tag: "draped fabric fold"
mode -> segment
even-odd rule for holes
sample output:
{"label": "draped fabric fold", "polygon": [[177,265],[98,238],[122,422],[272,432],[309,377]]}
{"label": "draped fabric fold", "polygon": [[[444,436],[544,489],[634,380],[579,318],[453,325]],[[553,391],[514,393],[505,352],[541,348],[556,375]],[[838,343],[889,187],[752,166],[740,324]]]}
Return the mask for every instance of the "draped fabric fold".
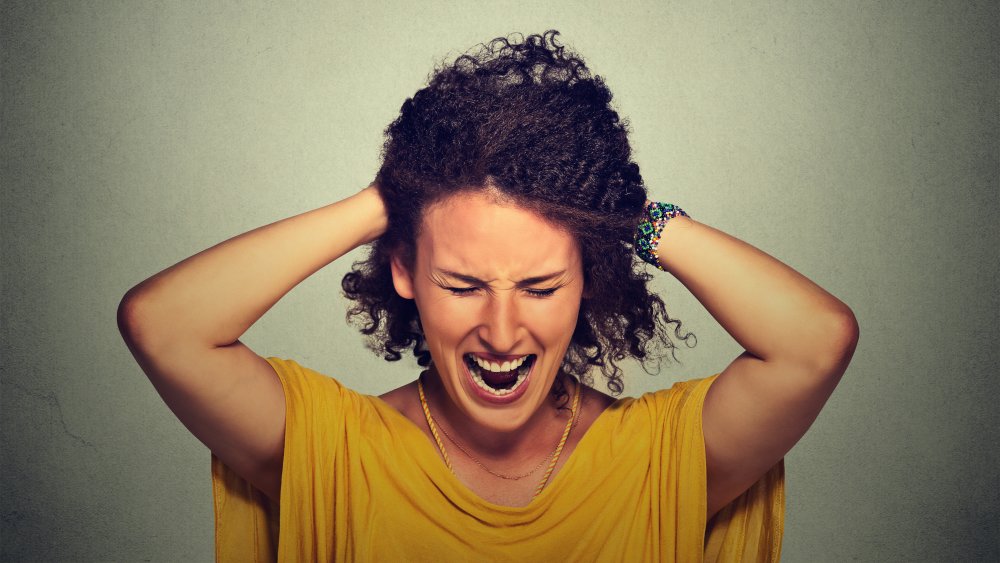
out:
{"label": "draped fabric fold", "polygon": [[676,383],[673,387],[634,398],[619,399],[594,422],[548,487],[526,507],[507,507],[489,503],[464,486],[444,465],[434,446],[417,426],[379,398],[356,393],[332,379],[290,360],[267,358],[281,381],[286,399],[286,429],[280,504],[272,502],[212,455],[212,473],[217,561],[261,563],[303,561],[441,561],[458,560],[523,561],[593,561],[776,562],[780,558],[784,508],[784,466],[782,460],[707,523],[705,457],[701,418],[706,391],[718,375]]}

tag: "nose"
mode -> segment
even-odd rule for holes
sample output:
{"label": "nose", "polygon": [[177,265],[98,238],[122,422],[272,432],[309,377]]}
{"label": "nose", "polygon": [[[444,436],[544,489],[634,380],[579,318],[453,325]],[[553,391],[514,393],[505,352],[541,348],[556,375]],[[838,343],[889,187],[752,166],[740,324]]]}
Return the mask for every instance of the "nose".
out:
{"label": "nose", "polygon": [[493,353],[504,354],[514,350],[518,342],[521,323],[516,301],[512,292],[503,291],[490,297],[484,308],[482,321],[480,325],[479,336],[484,345]]}

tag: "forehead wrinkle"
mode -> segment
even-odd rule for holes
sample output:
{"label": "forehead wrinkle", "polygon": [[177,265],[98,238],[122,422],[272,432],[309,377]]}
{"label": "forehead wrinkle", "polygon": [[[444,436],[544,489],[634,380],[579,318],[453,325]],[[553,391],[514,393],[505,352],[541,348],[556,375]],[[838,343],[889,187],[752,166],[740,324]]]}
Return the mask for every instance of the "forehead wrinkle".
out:
{"label": "forehead wrinkle", "polygon": [[[565,279],[569,273],[568,269],[544,274],[529,276],[516,281],[508,288],[501,289],[512,289],[550,281],[561,281]],[[498,280],[495,279],[487,280],[483,280],[471,275],[445,269],[435,268],[433,273],[445,276],[455,278],[467,283],[480,284],[490,284]]]}
{"label": "forehead wrinkle", "polygon": [[491,244],[473,243],[457,235],[450,236],[449,231],[435,236],[429,232],[418,244],[423,250],[422,254],[424,263],[432,270],[442,275],[458,278],[475,278],[477,282],[489,283],[504,279],[513,279],[518,272],[526,273],[516,283],[535,278],[570,273],[579,258],[571,253],[563,258],[562,240],[535,240],[540,245],[526,251],[522,248],[514,248],[501,242]]}
{"label": "forehead wrinkle", "polygon": [[[463,193],[439,201],[425,209],[417,239],[419,261],[431,277],[439,279],[444,275],[459,274],[470,283],[486,284],[509,279],[512,286],[539,275],[563,271],[571,276],[579,259],[577,242],[569,233],[527,209],[514,205],[502,203],[484,193]],[[528,274],[519,282],[512,281],[516,274]],[[567,237],[573,248],[567,248]]]}
{"label": "forehead wrinkle", "polygon": [[[485,284],[510,279],[512,286],[522,285],[525,280],[568,271],[568,265],[552,263],[551,256],[511,256],[509,250],[505,249],[499,252],[500,256],[490,259],[480,251],[464,247],[455,238],[441,237],[441,240],[427,240],[425,257],[428,268],[438,276],[446,276],[467,282]],[[514,281],[515,275],[519,272],[529,273]]]}

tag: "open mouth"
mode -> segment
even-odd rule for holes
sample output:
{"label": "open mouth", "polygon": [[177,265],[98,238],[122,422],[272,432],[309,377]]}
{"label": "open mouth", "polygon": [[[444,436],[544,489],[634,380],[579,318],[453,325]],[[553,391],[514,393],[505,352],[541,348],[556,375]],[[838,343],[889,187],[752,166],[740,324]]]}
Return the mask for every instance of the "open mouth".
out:
{"label": "open mouth", "polygon": [[536,358],[535,354],[529,354],[512,361],[498,362],[492,362],[471,354],[465,354],[464,359],[474,382],[483,390],[495,396],[502,396],[510,394],[517,390],[525,381]]}

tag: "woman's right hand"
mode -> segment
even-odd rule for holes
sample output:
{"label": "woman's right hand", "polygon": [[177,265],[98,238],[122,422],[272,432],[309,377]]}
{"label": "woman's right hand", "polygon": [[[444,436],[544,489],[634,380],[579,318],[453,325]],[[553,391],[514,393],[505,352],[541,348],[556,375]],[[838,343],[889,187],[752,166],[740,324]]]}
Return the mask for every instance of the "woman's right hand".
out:
{"label": "woman's right hand", "polygon": [[279,496],[284,434],[285,403],[283,389],[270,364],[238,340],[249,327],[297,284],[355,247],[373,241],[385,232],[388,217],[377,187],[373,184],[344,200],[251,230],[196,254],[156,274],[127,291],[118,308],[118,327],[129,349],[164,401],[184,425],[230,468],[276,500]]}

